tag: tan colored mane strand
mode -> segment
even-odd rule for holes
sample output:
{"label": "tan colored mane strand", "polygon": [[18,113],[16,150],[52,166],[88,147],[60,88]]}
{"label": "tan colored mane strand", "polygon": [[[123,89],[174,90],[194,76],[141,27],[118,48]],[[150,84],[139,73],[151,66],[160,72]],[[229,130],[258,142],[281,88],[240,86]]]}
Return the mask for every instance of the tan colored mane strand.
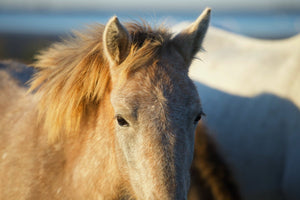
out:
{"label": "tan colored mane strand", "polygon": [[[83,115],[90,116],[85,112],[91,112],[89,108],[92,105],[98,105],[104,95],[111,90],[111,80],[108,60],[103,57],[102,34],[105,26],[97,25],[84,32],[76,32],[74,36],[59,43],[53,45],[45,51],[42,51],[37,57],[37,61],[34,65],[38,70],[31,81],[31,86],[29,91],[35,91],[39,99],[39,114],[49,135],[49,139],[53,141],[63,132],[68,135],[78,133],[83,122]],[[157,58],[159,51],[162,47],[164,42],[169,40],[172,36],[164,29],[152,30],[150,26],[146,25],[140,25],[136,23],[128,23],[126,26],[132,38],[132,45],[130,53],[122,65],[125,73],[128,74],[134,71]]]}

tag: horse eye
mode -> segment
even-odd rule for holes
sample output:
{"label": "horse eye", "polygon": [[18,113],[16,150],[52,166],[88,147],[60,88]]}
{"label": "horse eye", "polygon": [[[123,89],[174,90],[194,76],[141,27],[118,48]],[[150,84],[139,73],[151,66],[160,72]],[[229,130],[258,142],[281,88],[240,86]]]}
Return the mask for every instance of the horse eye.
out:
{"label": "horse eye", "polygon": [[118,124],[122,127],[128,127],[129,125],[129,124],[122,116],[118,115],[116,117]]}
{"label": "horse eye", "polygon": [[202,116],[205,116],[205,113],[202,112],[198,114],[194,121],[195,125],[196,124],[200,121]]}

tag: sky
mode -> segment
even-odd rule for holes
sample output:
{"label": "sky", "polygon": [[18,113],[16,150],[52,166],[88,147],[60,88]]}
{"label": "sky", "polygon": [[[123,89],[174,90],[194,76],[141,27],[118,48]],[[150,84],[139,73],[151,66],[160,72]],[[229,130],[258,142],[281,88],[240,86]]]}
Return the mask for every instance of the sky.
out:
{"label": "sky", "polygon": [[139,11],[148,10],[165,10],[169,11],[178,10],[196,10],[202,9],[207,6],[217,10],[269,10],[292,9],[296,9],[300,10],[300,0],[225,0],[179,0],[181,1],[175,0],[119,0],[0,0],[0,8],[3,10],[69,10],[141,10]]}

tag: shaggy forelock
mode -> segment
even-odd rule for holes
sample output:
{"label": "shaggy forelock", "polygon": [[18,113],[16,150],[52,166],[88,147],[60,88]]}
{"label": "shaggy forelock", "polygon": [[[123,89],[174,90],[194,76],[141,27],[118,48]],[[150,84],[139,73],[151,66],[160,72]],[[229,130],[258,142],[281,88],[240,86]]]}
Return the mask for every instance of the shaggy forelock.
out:
{"label": "shaggy forelock", "polygon": [[[103,55],[102,35],[104,30],[104,25],[96,25],[91,27],[87,31],[79,32],[75,32],[73,36],[54,44],[49,48],[38,55],[37,60],[34,65],[38,70],[31,81],[31,86],[29,91],[36,91],[36,95],[40,98],[39,105],[39,111],[40,119],[43,119],[45,128],[49,131],[49,139],[54,141],[63,131],[66,135],[77,133],[84,121],[85,116],[89,116],[94,109],[90,109],[100,103],[101,99],[111,90],[111,78],[108,61]],[[128,56],[122,64],[122,69],[127,75],[148,64],[156,62],[159,58],[160,52],[164,45],[170,41],[171,35],[162,27],[154,29],[144,22],[143,24],[137,23],[128,23],[125,25],[130,35],[132,42],[131,50]]]}

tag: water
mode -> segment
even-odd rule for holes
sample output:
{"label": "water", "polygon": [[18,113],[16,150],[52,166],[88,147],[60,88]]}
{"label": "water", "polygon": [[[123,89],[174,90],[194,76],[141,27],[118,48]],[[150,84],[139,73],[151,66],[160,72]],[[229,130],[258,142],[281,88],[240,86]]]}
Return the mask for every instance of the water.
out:
{"label": "water", "polygon": [[[65,34],[75,30],[81,29],[88,25],[88,24],[99,23],[105,24],[114,13],[42,13],[26,13],[0,12],[0,32],[10,33],[49,34]],[[212,26],[218,27],[229,31],[253,37],[274,39],[272,38],[281,38],[288,37],[300,33],[300,13],[293,12],[281,14],[275,13],[245,13],[212,13],[212,18],[211,22]],[[121,21],[127,21],[144,19],[151,24],[159,24],[163,22],[170,26],[174,25],[178,23],[188,21],[192,22],[197,18],[199,13],[137,13],[128,13],[123,13],[117,14]]]}

